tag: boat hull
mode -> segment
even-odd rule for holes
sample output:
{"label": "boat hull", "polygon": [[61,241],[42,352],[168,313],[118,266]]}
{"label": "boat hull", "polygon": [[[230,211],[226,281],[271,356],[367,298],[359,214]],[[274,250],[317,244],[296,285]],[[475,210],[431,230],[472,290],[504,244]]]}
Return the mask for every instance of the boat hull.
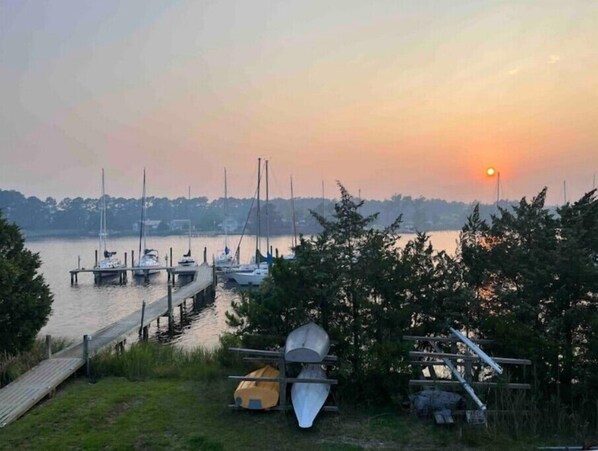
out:
{"label": "boat hull", "polygon": [[302,326],[292,331],[287,338],[285,348],[285,360],[290,362],[317,363],[321,362],[328,353],[330,346],[330,341],[327,333],[319,326],[313,322]]}
{"label": "boat hull", "polygon": [[[234,399],[237,406],[252,410],[262,410],[272,408],[278,404],[280,386],[278,382],[256,381],[242,381],[238,386],[234,393]],[[262,377],[277,378],[280,371],[268,365],[248,374],[247,376],[254,377]]]}
{"label": "boat hull", "polygon": [[[299,382],[293,384],[291,392],[293,408],[299,424],[300,428],[311,428],[314,420],[326,401],[330,391],[330,385],[319,383],[303,383]],[[325,371],[318,365],[311,364],[304,366],[298,377],[301,379],[326,379]]]}

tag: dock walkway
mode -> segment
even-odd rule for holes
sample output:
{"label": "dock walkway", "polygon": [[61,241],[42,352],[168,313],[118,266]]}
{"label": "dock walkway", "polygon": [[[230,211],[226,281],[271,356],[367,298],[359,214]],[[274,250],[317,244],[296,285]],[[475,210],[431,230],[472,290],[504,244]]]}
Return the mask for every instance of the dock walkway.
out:
{"label": "dock walkway", "polygon": [[17,419],[54,390],[65,380],[86,364],[86,360],[109,346],[123,342],[126,337],[139,330],[147,328],[154,321],[163,316],[168,316],[172,319],[172,309],[184,303],[187,299],[205,295],[206,290],[213,290],[215,283],[213,268],[206,264],[198,266],[192,282],[172,292],[171,303],[168,294],[145,307],[143,325],[141,321],[142,312],[138,310],[90,335],[86,351],[84,343],[76,344],[56,354],[52,358],[43,361],[38,365],[5,387],[0,390],[0,428]]}

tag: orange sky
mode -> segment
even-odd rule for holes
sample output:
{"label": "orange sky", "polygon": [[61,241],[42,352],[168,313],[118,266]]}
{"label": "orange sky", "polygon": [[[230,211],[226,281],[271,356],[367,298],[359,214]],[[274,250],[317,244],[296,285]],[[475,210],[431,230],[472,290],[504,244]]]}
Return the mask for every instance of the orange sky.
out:
{"label": "orange sky", "polygon": [[137,1],[125,2],[0,2],[0,172],[0,187],[40,196],[98,196],[100,169],[105,166],[108,191],[113,196],[140,196],[142,167],[147,167],[150,195],[183,196],[189,184],[196,195],[221,196],[223,166],[228,168],[231,195],[249,197],[253,191],[257,156],[271,159],[273,196],[288,196],[288,176],[293,174],[297,196],[319,196],[324,179],[327,197],[336,194],[333,181],[340,180],[353,192],[367,198],[386,198],[396,193],[460,200],[493,201],[496,181],[484,175],[489,164],[500,170],[504,196],[513,199],[536,193],[547,184],[551,202],[561,202],[563,180],[567,180],[570,199],[590,189],[598,164],[598,6],[598,2],[448,2],[444,1],[382,2],[343,1],[179,2]]}

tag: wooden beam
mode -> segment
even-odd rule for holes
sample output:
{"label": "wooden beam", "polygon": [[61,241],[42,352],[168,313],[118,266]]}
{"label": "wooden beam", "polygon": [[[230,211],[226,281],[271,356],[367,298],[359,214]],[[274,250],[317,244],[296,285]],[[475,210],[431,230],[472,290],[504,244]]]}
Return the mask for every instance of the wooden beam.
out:
{"label": "wooden beam", "polygon": [[[418,358],[427,357],[433,357],[460,360],[478,361],[480,360],[479,356],[475,355],[467,355],[450,353],[438,352],[409,351],[410,357]],[[531,365],[531,360],[527,359],[507,358],[495,357],[491,357],[495,362],[509,364],[527,365]]]}
{"label": "wooden beam", "polygon": [[[436,342],[455,343],[463,342],[455,337],[439,337],[417,336],[411,336],[407,335],[402,337],[403,340],[412,341],[425,341]],[[484,344],[489,344],[494,342],[494,340],[488,339],[469,339],[475,343]]]}
{"label": "wooden beam", "polygon": [[[271,357],[281,358],[285,353],[282,351],[277,351],[263,350],[243,348],[229,348],[229,351],[252,355],[256,356]],[[337,357],[332,355],[327,355],[323,360],[323,362],[337,362]]]}
{"label": "wooden beam", "polygon": [[[531,389],[531,384],[515,383],[506,383],[484,382],[472,382],[471,385],[475,386],[497,388],[503,387],[511,389],[525,389],[523,390]],[[461,386],[460,382],[456,381],[444,380],[410,380],[408,385],[415,386],[436,386],[434,385],[443,386]]]}

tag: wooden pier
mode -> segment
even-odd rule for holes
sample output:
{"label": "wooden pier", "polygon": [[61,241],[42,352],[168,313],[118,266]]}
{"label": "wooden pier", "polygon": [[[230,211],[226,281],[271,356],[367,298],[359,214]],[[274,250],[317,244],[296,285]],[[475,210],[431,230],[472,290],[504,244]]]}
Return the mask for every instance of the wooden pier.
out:
{"label": "wooden pier", "polygon": [[[216,281],[214,267],[203,264],[195,268],[192,282],[173,291],[169,282],[167,295],[126,316],[118,321],[103,328],[90,335],[85,335],[82,342],[68,348],[43,361],[31,370],[0,390],[0,428],[17,419],[44,398],[55,390],[57,386],[85,365],[89,376],[90,365],[89,361],[95,354],[113,345],[122,350],[127,337],[138,332],[142,340],[148,338],[150,324],[164,316],[168,318],[169,331],[173,332],[174,322],[174,310],[178,305],[182,319],[187,299],[191,299],[194,311],[205,303],[207,299],[214,296]],[[189,268],[184,268],[188,274]]]}
{"label": "wooden pier", "polygon": [[[169,249],[170,260],[166,257],[166,265],[144,269],[134,266],[128,266],[127,252],[124,253],[124,265],[116,268],[97,268],[98,258],[98,253],[96,249],[95,254],[95,263],[93,268],[83,268],[79,267],[69,271],[71,285],[78,284],[78,275],[81,273],[93,273],[94,277],[94,282],[98,284],[105,278],[116,279],[117,277],[120,285],[128,283],[128,272],[133,276],[140,277],[147,281],[149,280],[150,276],[160,271],[166,271],[168,275],[168,281],[174,281],[174,275],[192,276],[195,270],[194,267],[176,266],[172,266],[173,258],[172,248]],[[204,247],[203,254],[203,263],[207,265],[207,248]],[[131,254],[131,261],[133,262],[135,253],[132,249]],[[143,274],[137,274],[143,270]],[[172,262],[169,267],[168,261]]]}

